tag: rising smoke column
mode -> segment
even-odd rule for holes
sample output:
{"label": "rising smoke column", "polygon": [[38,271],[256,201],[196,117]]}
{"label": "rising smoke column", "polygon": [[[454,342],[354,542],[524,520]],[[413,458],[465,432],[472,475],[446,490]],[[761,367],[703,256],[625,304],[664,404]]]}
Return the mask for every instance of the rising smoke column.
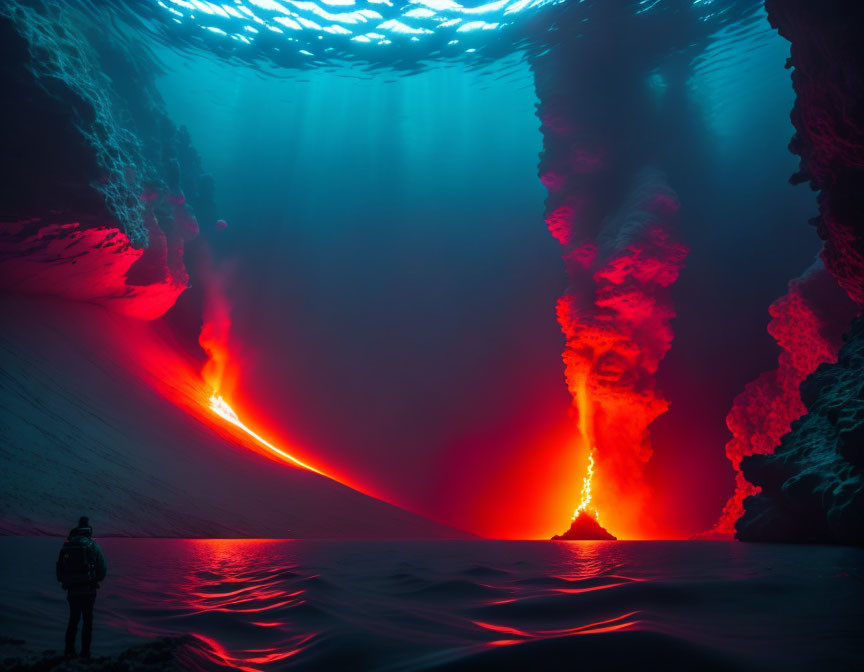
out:
{"label": "rising smoke column", "polygon": [[725,506],[718,521],[709,534],[730,535],[735,532],[735,522],[744,512],[743,501],[761,490],[746,480],[740,466],[743,457],[756,454],[772,454],[783,436],[789,432],[793,422],[803,416],[807,410],[801,398],[800,384],[823,363],[836,361],[843,335],[856,311],[856,306],[818,260],[800,278],[790,281],[788,293],[769,306],[771,318],[767,329],[781,348],[777,369],[763,373],[737,396],[727,417],[727,424],[734,437],[726,444],[726,453],[736,472],[734,493]]}
{"label": "rising smoke column", "polygon": [[198,341],[207,356],[201,371],[202,378],[215,394],[225,394],[226,387],[233,388],[228,379],[229,369],[229,344],[231,324],[231,306],[227,291],[226,272],[219,273],[213,269],[210,259],[209,250],[205,248],[202,254],[203,260],[200,264],[200,271],[203,290],[202,311],[202,323]]}
{"label": "rising smoke column", "polygon": [[654,144],[659,126],[646,82],[646,61],[615,61],[606,43],[580,49],[562,45],[533,63],[544,147],[539,168],[540,178],[548,191],[545,216],[550,233],[562,244],[569,285],[557,305],[558,319],[565,336],[565,376],[586,455],[593,458],[595,469],[591,504],[603,525],[619,536],[642,536],[650,524],[645,505],[650,493],[643,473],[652,452],[647,433],[650,423],[667,409],[668,404],[656,387],[655,373],[673,338],[670,320],[675,316],[670,293],[688,251],[675,237],[674,226],[681,206],[659,165],[665,149]]}
{"label": "rising smoke column", "polygon": [[594,460],[596,472],[592,489],[595,508],[617,525],[634,532],[645,523],[640,519],[649,495],[644,479],[644,468],[652,453],[647,434],[648,427],[669,405],[656,388],[655,375],[660,362],[670,347],[673,335],[669,321],[675,316],[669,289],[677,278],[688,249],[674,239],[669,230],[680,207],[660,172],[648,169],[638,176],[632,193],[616,215],[610,218],[595,241],[584,241],[564,255],[571,285],[557,303],[557,316],[567,342],[563,356],[567,384],[573,398],[580,434]]}

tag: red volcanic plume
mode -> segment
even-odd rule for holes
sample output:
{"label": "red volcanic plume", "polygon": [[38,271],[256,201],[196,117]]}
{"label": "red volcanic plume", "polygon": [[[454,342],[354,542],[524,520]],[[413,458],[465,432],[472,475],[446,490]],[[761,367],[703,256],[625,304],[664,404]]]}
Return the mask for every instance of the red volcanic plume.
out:
{"label": "red volcanic plume", "polygon": [[[655,376],[659,363],[670,347],[673,336],[669,321],[674,317],[669,288],[677,278],[687,253],[686,247],[676,241],[669,232],[680,205],[660,172],[649,169],[641,172],[630,196],[614,216],[609,218],[595,240],[577,241],[565,257],[572,285],[557,303],[558,320],[566,337],[565,373],[583,441],[594,466],[593,482],[586,478],[579,511],[599,512],[604,525],[625,536],[639,536],[645,530],[644,507],[648,493],[643,470],[652,453],[647,436],[647,428],[669,405],[656,389]],[[575,238],[573,228],[564,236],[556,219],[556,238],[569,241]],[[592,500],[585,506],[585,490]]]}
{"label": "red volcanic plume", "polygon": [[204,281],[204,297],[202,313],[203,322],[199,337],[199,343],[208,357],[202,369],[202,377],[215,393],[224,393],[229,353],[229,339],[231,323],[229,302],[226,295],[223,276],[209,270]]}
{"label": "red volcanic plume", "polygon": [[326,475],[318,469],[302,461],[284,449],[270,442],[243,422],[223,396],[231,397],[235,387],[235,374],[232,370],[230,352],[231,305],[227,297],[227,273],[213,271],[209,256],[205,257],[200,269],[204,288],[204,298],[202,314],[203,322],[199,336],[199,343],[207,355],[207,360],[202,367],[201,376],[208,389],[210,410],[242,432],[245,438],[250,438],[257,449],[269,457],[319,474]]}
{"label": "red volcanic plume", "polygon": [[743,500],[760,490],[745,479],[740,469],[741,459],[750,454],[772,454],[782,436],[789,432],[791,424],[806,412],[799,390],[800,383],[822,363],[836,361],[842,335],[855,313],[857,307],[840,288],[831,274],[818,261],[799,278],[790,281],[787,294],[774,302],[768,310],[772,318],[767,329],[781,348],[777,369],[763,373],[737,396],[727,417],[727,424],[734,437],[726,444],[726,453],[736,472],[736,490],[725,506],[717,523],[708,535],[733,535],[735,522],[743,513]]}

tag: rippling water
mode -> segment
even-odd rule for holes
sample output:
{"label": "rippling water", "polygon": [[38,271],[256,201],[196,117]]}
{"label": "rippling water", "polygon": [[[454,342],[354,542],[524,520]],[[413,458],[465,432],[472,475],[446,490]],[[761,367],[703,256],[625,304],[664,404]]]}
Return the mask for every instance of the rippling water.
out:
{"label": "rippling water", "polygon": [[[96,652],[109,654],[160,636],[191,635],[192,639],[177,655],[183,669],[275,670],[288,668],[374,670],[468,669],[573,669],[593,660],[607,670],[647,664],[689,669],[855,669],[864,653],[862,587],[863,549],[747,545],[722,542],[517,542],[507,541],[395,542],[244,540],[145,540],[107,539],[102,542],[110,568],[97,603]],[[59,539],[0,539],[2,629],[5,635],[23,639],[34,649],[60,648],[65,616],[64,595],[53,579],[53,567]]]}

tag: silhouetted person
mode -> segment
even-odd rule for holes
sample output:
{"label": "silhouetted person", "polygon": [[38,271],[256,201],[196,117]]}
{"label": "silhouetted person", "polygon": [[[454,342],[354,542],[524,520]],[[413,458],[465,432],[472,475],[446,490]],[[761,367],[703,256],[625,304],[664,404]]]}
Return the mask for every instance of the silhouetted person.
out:
{"label": "silhouetted person", "polygon": [[65,655],[70,657],[75,655],[75,643],[79,620],[83,620],[81,639],[81,656],[87,659],[90,655],[94,605],[100,581],[105,578],[107,569],[104,555],[101,549],[92,538],[92,529],[86,516],[82,516],[77,527],[71,530],[62,548],[57,562],[56,573],[57,579],[66,591],[70,610],[65,642]]}

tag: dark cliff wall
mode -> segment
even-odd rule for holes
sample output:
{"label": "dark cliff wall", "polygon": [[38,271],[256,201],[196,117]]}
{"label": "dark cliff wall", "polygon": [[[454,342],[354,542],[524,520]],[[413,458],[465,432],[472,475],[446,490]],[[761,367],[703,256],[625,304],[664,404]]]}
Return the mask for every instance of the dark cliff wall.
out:
{"label": "dark cliff wall", "polygon": [[755,455],[741,459],[741,467],[748,480],[763,488],[761,493],[745,500],[745,514],[736,524],[738,538],[747,541],[769,541],[862,544],[864,540],[864,406],[864,320],[858,318],[848,334],[836,363],[822,365],[801,384],[801,396],[808,413],[793,423],[791,432],[785,435],[773,455]]}
{"label": "dark cliff wall", "polygon": [[[800,156],[800,169],[792,178],[792,182],[808,182],[819,194],[819,215],[811,221],[825,245],[821,257],[840,285],[859,306],[864,303],[864,54],[859,43],[864,24],[864,5],[838,0],[817,3],[806,0],[765,0],[770,22],[791,44],[792,81],[797,97],[791,116],[796,132],[789,149]],[[859,318],[847,336],[835,364],[822,364],[801,386],[801,397],[808,414],[795,422],[773,455],[754,455],[741,460],[743,476],[762,491],[744,501],[745,513],[736,523],[737,537],[741,540],[855,543],[864,543],[864,477],[861,458],[864,441],[864,414],[861,385],[864,372],[864,325]]]}
{"label": "dark cliff wall", "polygon": [[115,24],[106,32],[102,19],[74,4],[56,4],[46,0],[22,0],[0,4],[0,81],[5,101],[0,112],[0,261],[0,290],[47,295],[99,303],[119,312],[150,320],[165,312],[189,283],[183,260],[183,243],[199,234],[196,213],[212,219],[212,181],[203,172],[187,134],[168,119],[155,85],[156,68],[145,52]]}

